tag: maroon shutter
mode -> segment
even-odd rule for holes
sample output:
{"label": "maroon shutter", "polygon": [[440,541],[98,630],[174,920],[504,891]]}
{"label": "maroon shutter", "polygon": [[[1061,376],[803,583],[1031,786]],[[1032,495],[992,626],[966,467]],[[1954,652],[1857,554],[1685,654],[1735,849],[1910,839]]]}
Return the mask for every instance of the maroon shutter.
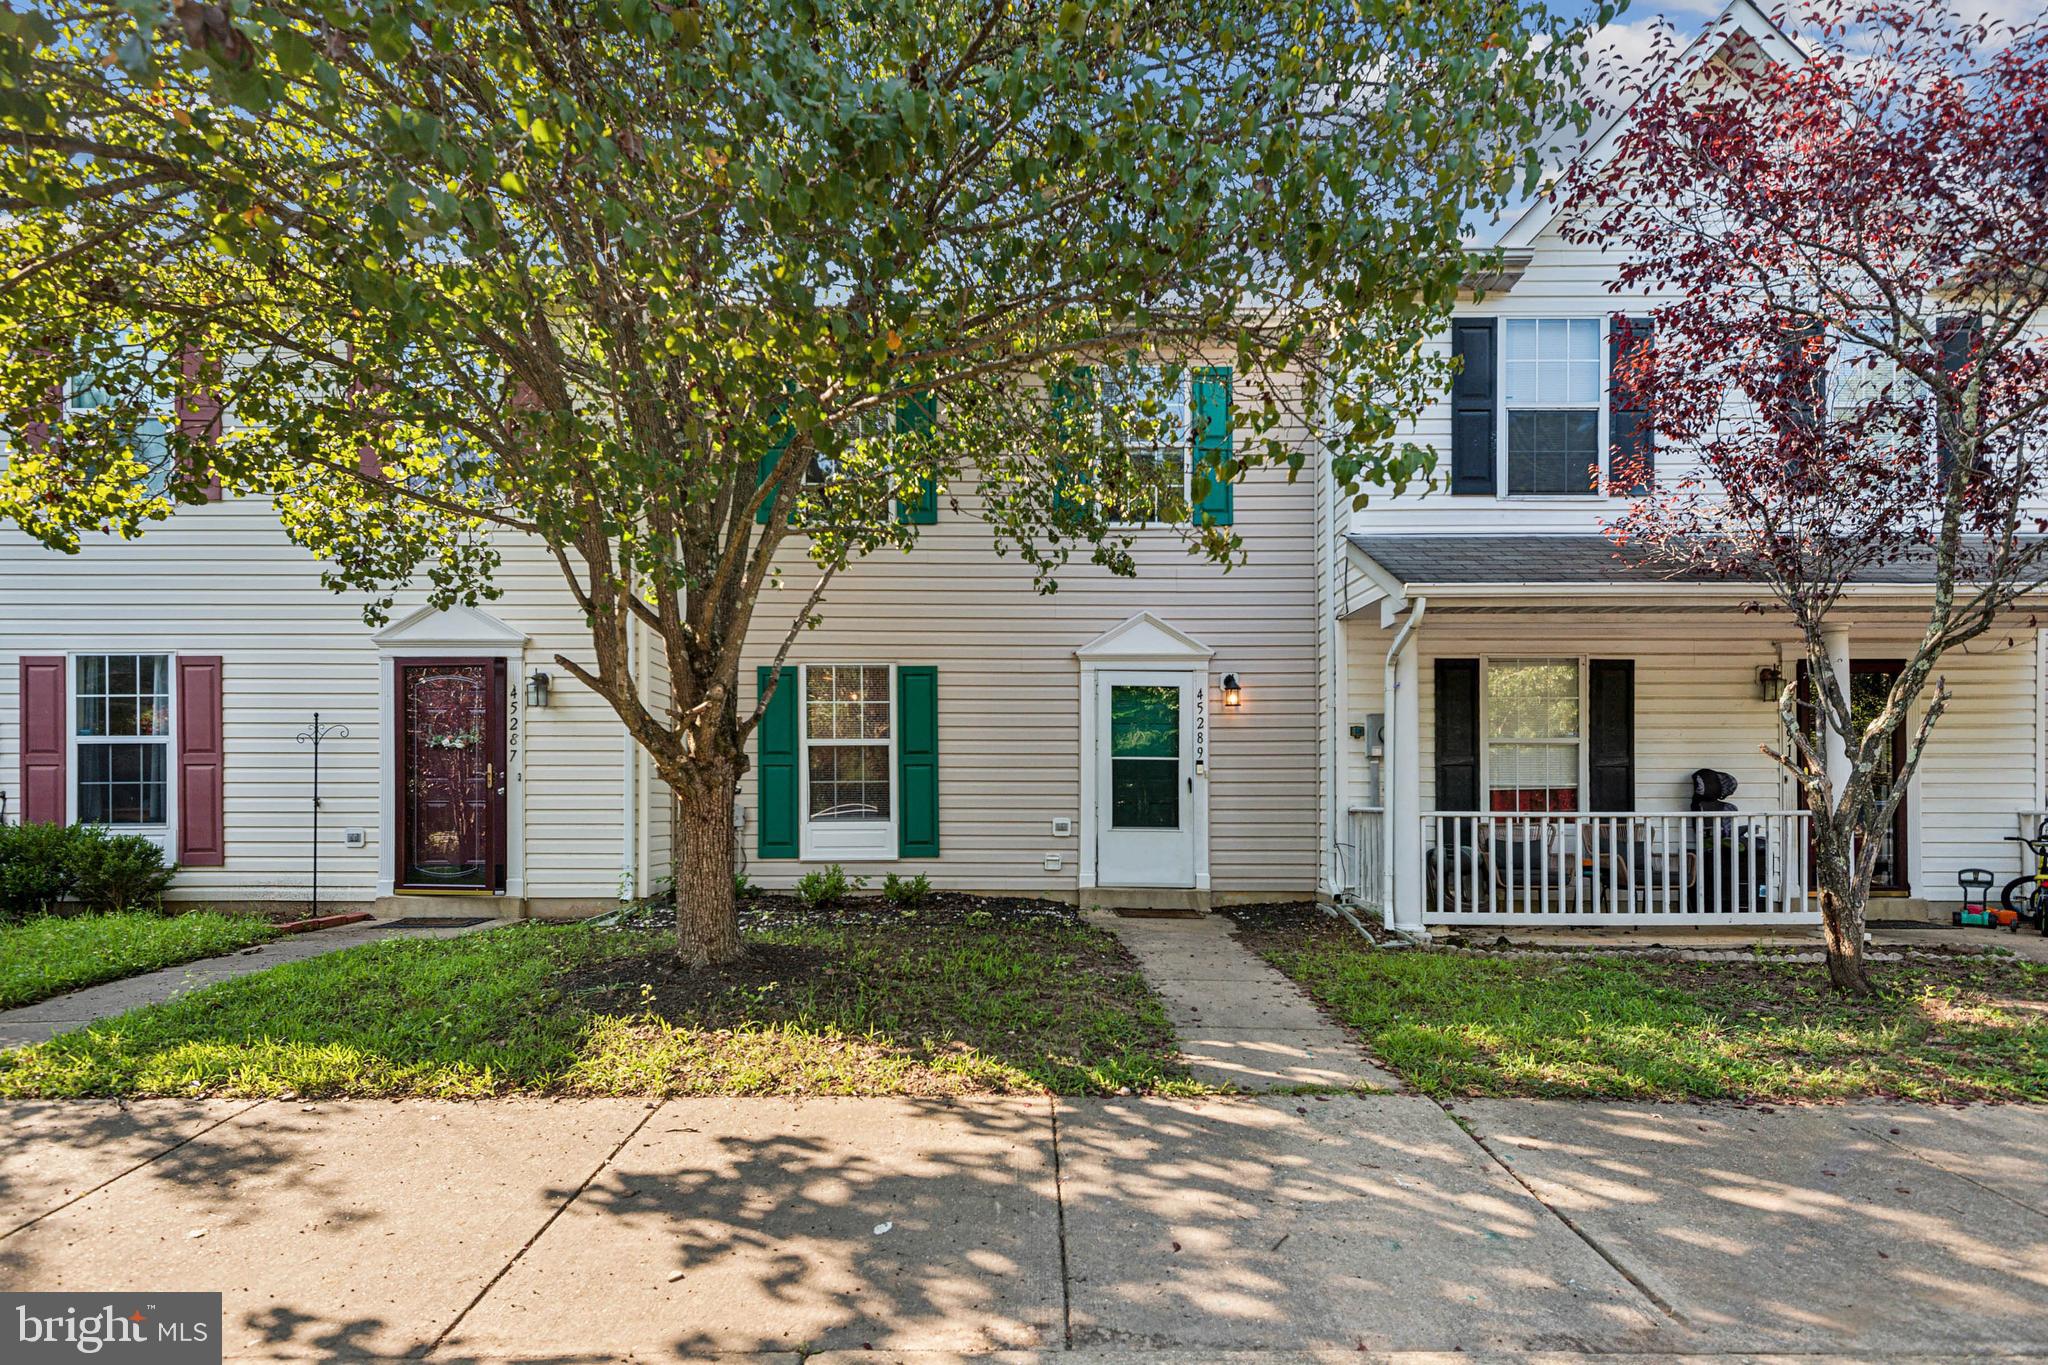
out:
{"label": "maroon shutter", "polygon": [[222,659],[218,656],[178,656],[177,661],[178,836],[177,863],[186,866],[220,866],[224,864],[223,807],[224,747],[222,737]]}
{"label": "maroon shutter", "polygon": [[61,656],[23,656],[20,660],[20,756],[21,820],[25,823],[67,824],[67,800],[66,659]]}
{"label": "maroon shutter", "polygon": [[[189,346],[182,353],[182,382],[178,399],[178,420],[181,433],[190,441],[211,445],[220,435],[222,405],[217,395],[205,383],[205,360],[198,348]],[[219,476],[208,470],[209,479],[205,489],[206,501],[219,501],[223,495]]]}
{"label": "maroon shutter", "polygon": [[[386,477],[382,462],[371,443],[366,438],[358,443],[358,467],[360,476],[366,479],[382,480]],[[352,406],[371,390],[359,380],[351,380],[348,390],[348,398]],[[355,356],[354,343],[347,344],[346,354],[349,362],[353,363]]]}
{"label": "maroon shutter", "polygon": [[[64,386],[60,383],[50,389],[46,408],[31,413],[23,423],[21,433],[24,446],[29,450],[39,452],[50,442],[55,423],[61,419],[65,400]],[[37,359],[47,358],[50,352],[38,350],[31,353]]]}

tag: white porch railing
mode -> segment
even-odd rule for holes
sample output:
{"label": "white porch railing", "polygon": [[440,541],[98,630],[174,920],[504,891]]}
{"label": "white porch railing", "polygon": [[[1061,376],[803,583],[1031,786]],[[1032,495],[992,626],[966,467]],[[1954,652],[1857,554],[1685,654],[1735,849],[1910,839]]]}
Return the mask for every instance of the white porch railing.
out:
{"label": "white porch railing", "polygon": [[1436,923],[1585,924],[1815,922],[1819,914],[1808,906],[1806,812],[1594,813],[1551,814],[1431,812],[1423,814],[1423,918]]}
{"label": "white porch railing", "polygon": [[1349,899],[1366,909],[1383,911],[1385,854],[1384,810],[1377,806],[1353,806],[1348,809],[1345,835],[1339,846],[1341,889]]}

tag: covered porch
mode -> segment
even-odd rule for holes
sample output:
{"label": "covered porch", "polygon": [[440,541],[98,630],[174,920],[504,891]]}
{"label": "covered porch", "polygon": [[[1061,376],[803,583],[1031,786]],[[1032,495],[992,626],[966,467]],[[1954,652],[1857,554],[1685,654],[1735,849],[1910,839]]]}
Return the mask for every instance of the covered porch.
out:
{"label": "covered porch", "polygon": [[[1791,928],[1818,922],[1807,852],[1810,820],[1790,779],[1763,751],[1784,744],[1776,700],[1785,679],[1798,679],[1803,650],[1788,621],[1752,585],[1659,578],[1596,535],[1353,535],[1340,603],[1334,878],[1342,895],[1411,933],[1433,926]],[[1874,917],[1947,920],[1964,868],[1991,870],[1998,886],[2031,867],[2014,834],[2033,831],[2042,801],[2041,630],[2024,617],[1943,663],[1953,700],[1881,846]],[[1855,699],[1874,706],[1915,637],[1918,587],[1903,571],[1898,580],[1857,586],[1829,642],[1830,658]]]}

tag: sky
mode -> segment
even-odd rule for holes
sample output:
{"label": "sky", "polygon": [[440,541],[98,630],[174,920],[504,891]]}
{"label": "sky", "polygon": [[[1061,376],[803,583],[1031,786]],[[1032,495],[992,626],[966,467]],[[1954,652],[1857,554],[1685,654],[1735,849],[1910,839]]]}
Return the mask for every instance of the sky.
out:
{"label": "sky", "polygon": [[[1614,72],[1641,67],[1653,50],[1654,36],[1660,23],[1671,26],[1679,49],[1725,10],[1728,0],[1632,0],[1618,20],[1599,29],[1591,43],[1592,62],[1588,70],[1596,93],[1601,92]],[[1945,0],[1958,10],[2014,24],[2033,18],[2040,10],[2043,0]],[[1493,223],[1480,225],[1470,231],[1467,239],[1475,246],[1492,246],[1528,202],[1517,197]],[[1566,18],[1589,18],[1598,6],[1585,0],[1549,0],[1552,11]],[[1777,18],[1789,0],[1755,0],[1764,13]]]}

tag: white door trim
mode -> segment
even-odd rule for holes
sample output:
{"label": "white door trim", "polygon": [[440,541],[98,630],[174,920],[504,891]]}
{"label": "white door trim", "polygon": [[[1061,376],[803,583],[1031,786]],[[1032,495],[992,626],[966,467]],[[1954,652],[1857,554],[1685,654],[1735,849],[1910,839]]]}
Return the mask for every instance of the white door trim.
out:
{"label": "white door trim", "polygon": [[443,612],[422,608],[379,632],[378,751],[379,820],[374,833],[378,849],[376,894],[380,899],[394,896],[397,849],[393,834],[397,804],[397,662],[407,658],[459,656],[486,659],[504,659],[507,663],[505,724],[507,728],[506,881],[503,897],[524,899],[525,758],[524,663],[526,635],[481,609],[460,607]]}
{"label": "white door trim", "polygon": [[1079,664],[1079,720],[1080,858],[1076,886],[1082,891],[1096,889],[1099,853],[1098,818],[1102,796],[1097,775],[1101,700],[1100,674],[1106,671],[1141,670],[1182,671],[1192,675],[1190,691],[1195,703],[1195,767],[1192,809],[1194,890],[1210,890],[1210,823],[1209,818],[1210,714],[1215,702],[1210,677],[1211,648],[1150,613],[1140,612],[1075,651]]}

